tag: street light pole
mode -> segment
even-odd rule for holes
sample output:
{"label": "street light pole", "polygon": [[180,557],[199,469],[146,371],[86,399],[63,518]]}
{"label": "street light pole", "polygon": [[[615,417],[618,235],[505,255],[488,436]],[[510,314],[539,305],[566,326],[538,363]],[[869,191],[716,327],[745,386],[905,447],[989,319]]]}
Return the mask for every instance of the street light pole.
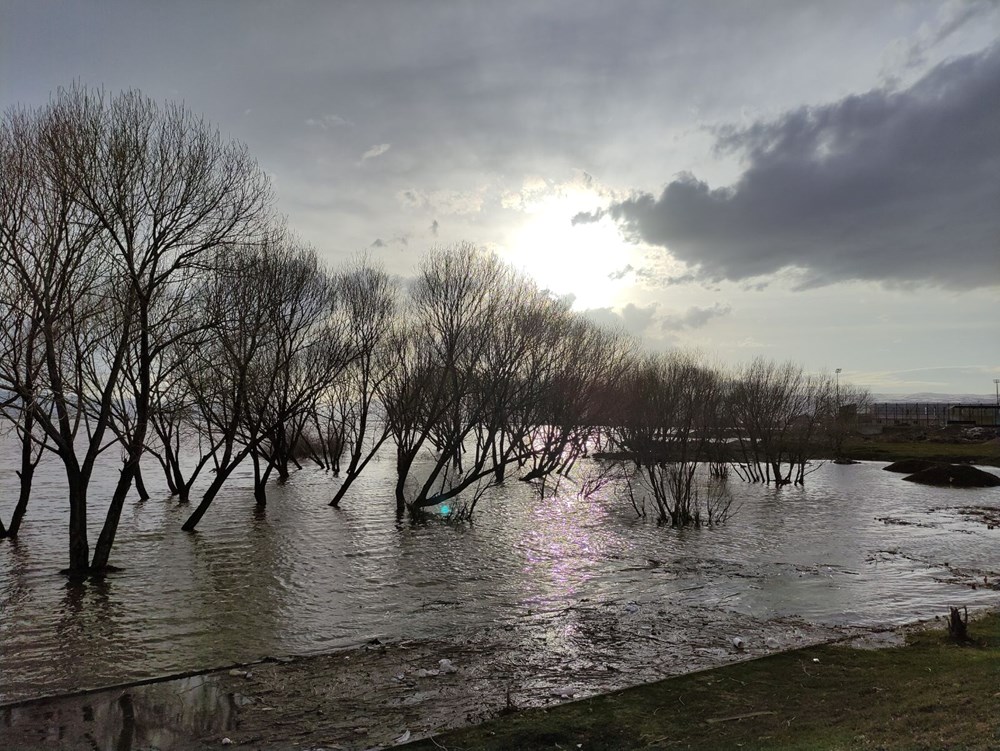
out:
{"label": "street light pole", "polygon": [[[839,412],[840,405],[839,382],[839,376],[842,371],[842,368],[835,368],[836,380],[836,399],[838,414]],[[1000,379],[996,380],[1000,381]]]}
{"label": "street light pole", "polygon": [[994,415],[994,426],[1000,426],[1000,378],[993,379],[996,390],[996,407]]}

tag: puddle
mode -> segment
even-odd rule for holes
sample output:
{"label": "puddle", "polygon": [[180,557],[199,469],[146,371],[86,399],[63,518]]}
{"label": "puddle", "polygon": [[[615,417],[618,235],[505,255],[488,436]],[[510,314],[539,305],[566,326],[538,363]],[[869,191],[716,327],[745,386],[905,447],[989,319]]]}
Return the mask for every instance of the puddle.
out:
{"label": "puddle", "polygon": [[217,675],[196,675],[158,683],[117,688],[75,696],[40,700],[17,705],[0,707],[0,722],[5,733],[0,748],[21,750],[38,749],[113,749],[117,751],[129,751],[141,749],[188,749],[195,738],[220,739],[238,727],[240,712],[248,703],[245,697],[222,683]]}

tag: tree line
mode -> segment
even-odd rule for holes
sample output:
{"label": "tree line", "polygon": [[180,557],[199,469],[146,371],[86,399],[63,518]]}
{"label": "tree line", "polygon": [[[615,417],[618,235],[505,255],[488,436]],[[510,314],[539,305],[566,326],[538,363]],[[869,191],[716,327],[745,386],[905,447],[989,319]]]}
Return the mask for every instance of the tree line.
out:
{"label": "tree line", "polygon": [[[113,95],[77,86],[61,91],[44,107],[11,109],[0,123],[0,379],[2,415],[19,441],[19,500],[0,536],[16,536],[28,509],[34,473],[45,453],[56,458],[64,471],[69,512],[68,573],[74,577],[107,572],[125,498],[133,489],[146,498],[142,461],[160,468],[171,495],[192,509],[182,529],[194,530],[236,468],[252,464],[255,504],[266,505],[268,484],[309,462],[339,478],[328,503],[337,507],[378,453],[395,453],[395,508],[401,516],[449,501],[455,518],[471,517],[487,489],[512,479],[538,483],[568,475],[577,459],[598,446],[616,450],[632,500],[652,498],[658,520],[678,525],[702,522],[699,468],[708,464],[718,479],[729,466],[745,481],[803,483],[812,445],[842,433],[841,406],[857,396],[794,365],[758,361],[729,374],[687,354],[644,354],[630,337],[598,327],[491,253],[467,243],[434,250],[424,258],[416,278],[405,285],[368,259],[331,270],[276,217],[270,180],[243,145],[232,142],[181,105],[156,103],[136,91]],[[106,516],[95,544],[89,539],[90,490],[97,459],[114,450],[122,459],[112,497],[99,499]],[[725,509],[709,502],[704,521],[719,521]]]}

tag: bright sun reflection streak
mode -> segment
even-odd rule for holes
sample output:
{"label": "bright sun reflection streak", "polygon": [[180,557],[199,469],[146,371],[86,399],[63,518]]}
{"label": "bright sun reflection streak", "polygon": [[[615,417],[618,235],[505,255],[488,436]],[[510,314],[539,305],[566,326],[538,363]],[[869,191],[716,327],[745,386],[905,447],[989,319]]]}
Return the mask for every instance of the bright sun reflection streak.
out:
{"label": "bright sun reflection streak", "polygon": [[635,265],[636,249],[625,241],[612,221],[608,218],[595,223],[572,224],[572,217],[583,211],[591,211],[602,202],[599,196],[588,191],[576,191],[566,194],[551,194],[529,204],[525,209],[527,220],[513,235],[503,255],[517,268],[526,272],[542,287],[561,295],[572,294],[575,298],[573,307],[579,310],[621,304],[625,282],[613,280],[612,275],[628,264]]}

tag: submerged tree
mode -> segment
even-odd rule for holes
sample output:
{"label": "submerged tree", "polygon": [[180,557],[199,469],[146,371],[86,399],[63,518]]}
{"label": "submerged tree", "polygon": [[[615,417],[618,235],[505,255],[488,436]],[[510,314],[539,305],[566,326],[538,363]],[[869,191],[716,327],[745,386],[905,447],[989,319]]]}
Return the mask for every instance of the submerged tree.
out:
{"label": "submerged tree", "polygon": [[344,476],[329,505],[337,507],[351,486],[386,442],[391,433],[389,423],[380,407],[377,397],[399,360],[392,348],[399,325],[396,317],[399,292],[387,272],[363,261],[342,275],[339,280],[340,305],[345,317],[346,334],[355,353],[355,357],[331,396],[326,400],[324,411],[313,410],[313,434],[331,456],[338,474],[340,456],[346,450],[348,459]]}
{"label": "submerged tree", "polygon": [[[505,269],[495,255],[485,254],[470,243],[431,254],[424,262],[422,272],[411,289],[410,313],[414,321],[396,345],[399,358],[381,393],[397,450],[396,513],[439,504],[445,493],[470,486],[475,480],[451,482],[458,473],[464,477],[463,460],[465,441],[481,422],[479,368],[493,318],[501,314],[496,292],[505,289]],[[432,464],[415,494],[407,497],[406,485],[420,451],[431,448]]]}
{"label": "submerged tree", "polygon": [[265,437],[251,451],[255,469],[255,496],[259,505],[264,505],[266,498],[265,486],[273,471],[283,481],[289,477],[289,465],[297,463],[294,453],[302,438],[307,424],[322,397],[342,381],[344,373],[357,356],[357,344],[350,339],[348,318],[339,312],[342,306],[339,281],[321,264],[314,250],[292,247],[290,253],[278,257],[275,271],[279,276],[277,305],[270,309],[268,324],[275,333],[274,347],[267,354],[270,364],[277,376],[271,389],[264,391],[256,390],[250,406],[252,413],[262,414]]}
{"label": "submerged tree", "polygon": [[[232,472],[246,459],[256,454],[258,466],[276,467],[281,460],[282,446],[298,428],[300,415],[310,413],[322,393],[331,388],[355,355],[344,331],[343,318],[335,314],[336,289],[327,271],[319,264],[314,251],[300,247],[282,231],[274,231],[260,244],[226,249],[226,264],[217,264],[215,274],[206,280],[201,295],[206,317],[217,322],[209,339],[186,359],[183,372],[196,410],[196,426],[211,457],[215,476],[182,529],[190,531],[195,528]],[[263,504],[259,483],[255,483],[257,504]]]}
{"label": "submerged tree", "polygon": [[713,460],[719,435],[724,382],[718,372],[700,363],[692,355],[676,353],[651,355],[636,363],[622,382],[622,418],[609,428],[616,444],[628,451],[636,471],[634,476],[637,488],[632,487],[632,476],[627,476],[628,490],[635,506],[639,505],[634,493],[647,494],[653,501],[658,522],[677,526],[723,521],[728,512],[727,493],[717,480],[705,477],[704,465]]}
{"label": "submerged tree", "polygon": [[[125,497],[134,481],[146,443],[157,360],[171,335],[166,334],[177,308],[162,304],[171,289],[198,273],[209,250],[256,235],[271,200],[267,179],[241,145],[224,142],[219,133],[179,105],[158,105],[134,91],[112,96],[82,87],[60,90],[54,101],[36,112],[16,112],[5,118],[5,139],[20,138],[15,154],[5,147],[2,171],[13,180],[28,222],[13,221],[8,206],[0,211],[8,269],[33,302],[46,356],[45,383],[31,386],[21,377],[16,389],[66,467],[71,507],[70,571],[74,576],[106,569]],[[106,447],[105,434],[112,426],[123,445],[124,463],[91,561],[86,529],[87,489],[96,456]],[[82,444],[77,433],[82,424],[87,440]]]}
{"label": "submerged tree", "polygon": [[634,342],[618,333],[606,330],[562,307],[558,315],[548,317],[537,343],[545,360],[538,380],[542,390],[527,436],[532,448],[528,462],[528,470],[521,479],[525,481],[543,480],[554,474],[567,474],[577,459],[586,454],[591,443],[610,420],[617,419],[620,406],[613,394],[613,387],[625,374],[634,354]]}
{"label": "submerged tree", "polygon": [[[398,335],[392,348],[398,359],[379,392],[396,447],[397,480],[396,487],[397,512],[415,511],[447,501],[472,488],[475,492],[464,513],[470,513],[484,490],[504,480],[506,467],[525,464],[538,449],[532,439],[556,370],[553,344],[565,312],[527,279],[506,266],[495,256],[466,243],[430,254],[413,288],[407,314],[413,323]],[[415,474],[415,464],[421,452],[429,461]]]}
{"label": "submerged tree", "polygon": [[733,463],[735,471],[746,481],[772,483],[779,487],[793,483],[804,484],[820,426],[830,418],[831,395],[834,387],[831,378],[824,376],[810,376],[799,366],[792,363],[777,363],[757,358],[738,372],[729,384],[727,396],[727,422],[735,434],[739,456]]}
{"label": "submerged tree", "polygon": [[[33,313],[35,306],[27,296],[18,274],[5,263],[0,274],[0,386],[5,392],[0,403],[0,414],[8,421],[20,444],[20,465],[17,471],[19,483],[18,499],[7,527],[0,519],[0,537],[17,537],[29,503],[35,470],[42,456],[47,440],[44,430],[38,428],[33,409],[21,399],[18,393],[32,393],[40,379],[39,368],[44,361],[40,323]],[[11,184],[0,177],[0,192],[11,189]],[[0,204],[10,210],[11,201],[0,199]]]}
{"label": "submerged tree", "polygon": [[105,437],[123,357],[105,358],[108,350],[123,352],[131,332],[127,326],[113,327],[106,298],[111,291],[105,256],[106,245],[101,224],[79,203],[76,185],[66,170],[58,147],[66,132],[82,126],[58,102],[37,112],[21,110],[7,113],[0,128],[0,250],[6,323],[13,324],[5,333],[4,387],[12,396],[10,406],[22,411],[23,440],[31,440],[37,428],[47,447],[61,460],[66,475],[69,505],[69,573],[79,577],[90,568],[87,528],[87,493],[96,460],[106,446]]}

